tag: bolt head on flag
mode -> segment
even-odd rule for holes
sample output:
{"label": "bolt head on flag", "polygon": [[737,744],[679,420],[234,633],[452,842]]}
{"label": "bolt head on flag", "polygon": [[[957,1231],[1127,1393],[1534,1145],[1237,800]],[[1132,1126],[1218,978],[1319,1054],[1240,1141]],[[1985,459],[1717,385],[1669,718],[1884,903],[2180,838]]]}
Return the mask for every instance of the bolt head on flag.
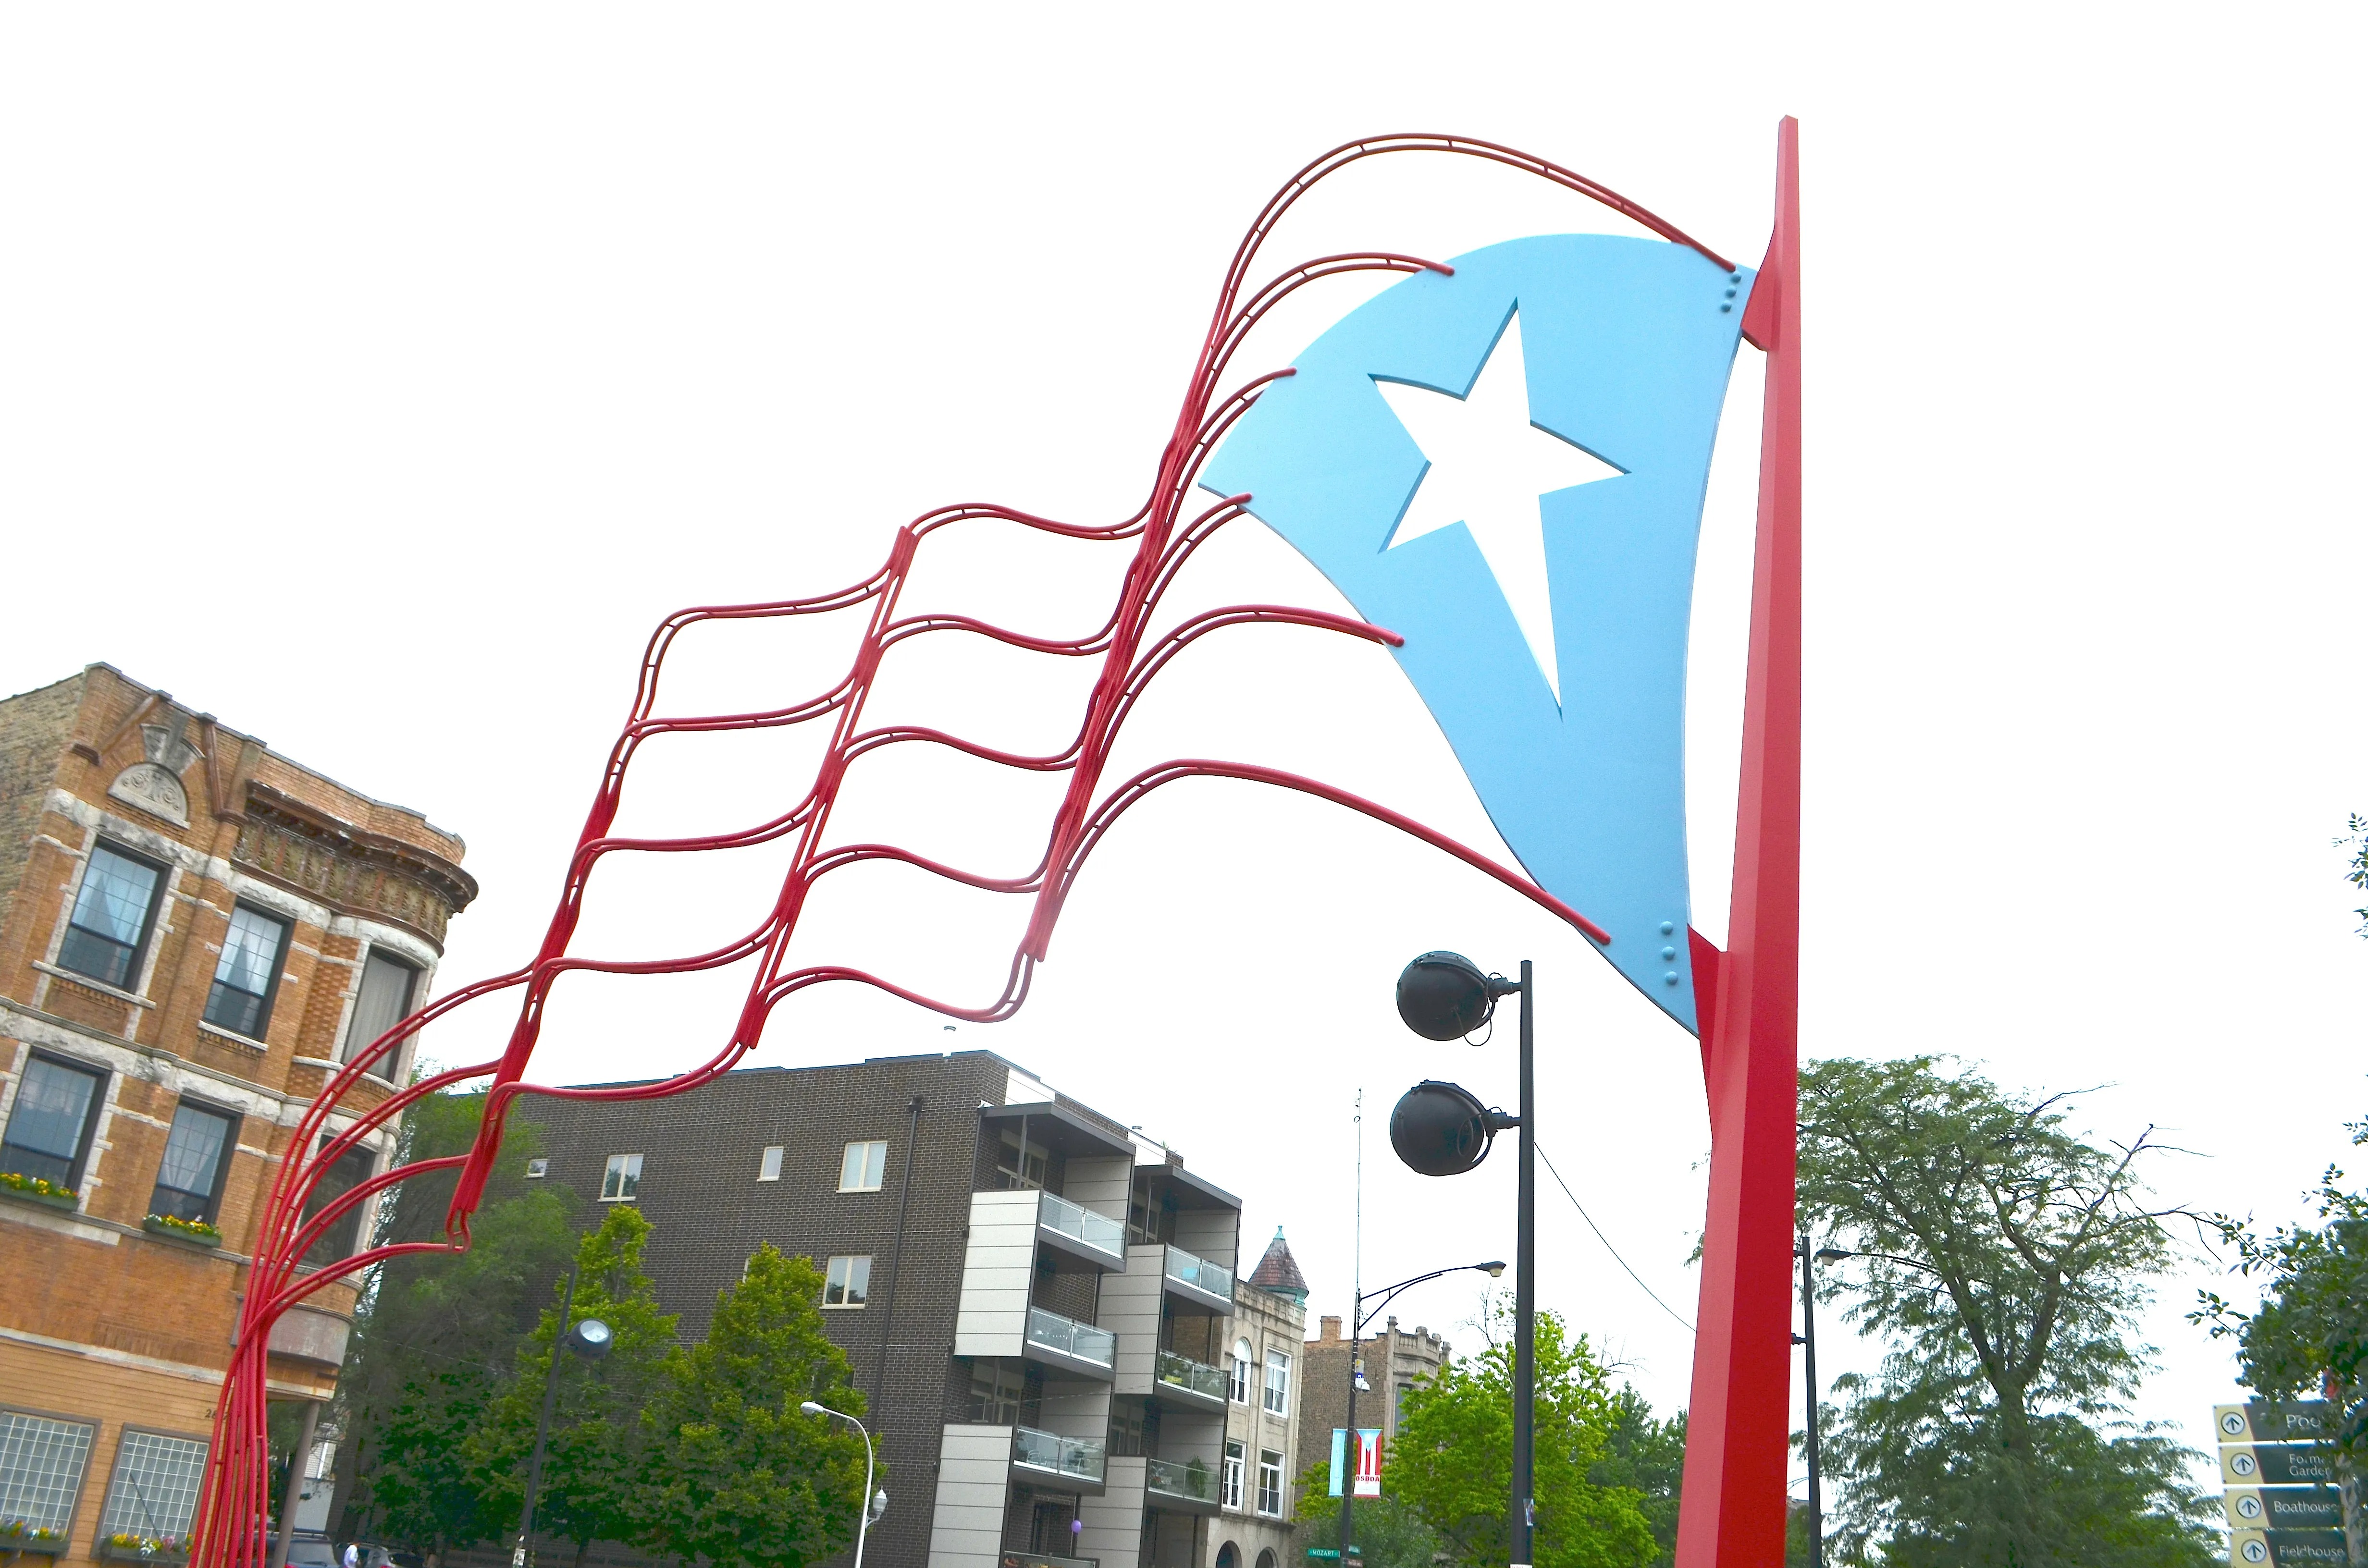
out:
{"label": "bolt head on flag", "polygon": [[1613,937],[1604,954],[1631,983],[1690,1030],[1698,1027],[1691,958],[1683,758],[1688,634],[1703,492],[1753,274],[1724,270],[1690,246],[1600,234],[1518,239],[1454,258],[1452,275],[1426,271],[1391,288],[1334,325],[1295,361],[1296,374],[1268,388],[1212,460],[1202,485],[1219,494],[1251,494],[1250,510],[1316,566],[1367,619],[1404,634],[1396,656],[1447,738],[1500,835],[1537,883],[1597,921]]}

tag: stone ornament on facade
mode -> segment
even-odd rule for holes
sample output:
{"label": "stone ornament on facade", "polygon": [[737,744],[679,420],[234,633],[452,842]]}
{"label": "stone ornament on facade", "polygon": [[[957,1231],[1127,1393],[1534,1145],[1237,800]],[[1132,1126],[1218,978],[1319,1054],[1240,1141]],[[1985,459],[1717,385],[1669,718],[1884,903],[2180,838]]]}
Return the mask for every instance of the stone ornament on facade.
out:
{"label": "stone ornament on facade", "polygon": [[144,759],[123,769],[108,787],[108,795],[183,827],[189,826],[189,801],[181,776],[190,765],[204,755],[185,738],[187,716],[176,713],[173,726],[151,723],[141,724]]}

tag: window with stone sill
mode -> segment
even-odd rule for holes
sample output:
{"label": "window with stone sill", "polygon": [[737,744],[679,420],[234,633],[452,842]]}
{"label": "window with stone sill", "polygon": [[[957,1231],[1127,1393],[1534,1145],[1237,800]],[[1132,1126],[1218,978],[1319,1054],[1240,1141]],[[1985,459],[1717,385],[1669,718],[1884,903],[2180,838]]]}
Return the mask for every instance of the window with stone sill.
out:
{"label": "window with stone sill", "polygon": [[0,1171],[43,1179],[66,1189],[78,1189],[108,1076],[103,1070],[37,1053],[28,1057],[6,1130],[0,1132]]}
{"label": "window with stone sill", "polygon": [[133,1533],[151,1538],[187,1536],[194,1512],[208,1445],[202,1441],[128,1429],[122,1433],[112,1479],[97,1532],[102,1539],[119,1533]]}
{"label": "window with stone sill", "polygon": [[164,867],[102,839],[93,846],[58,953],[58,966],[120,990],[130,990],[138,983],[142,957],[153,932],[158,897],[166,877]]}
{"label": "window with stone sill", "polygon": [[1243,1491],[1246,1462],[1246,1447],[1244,1442],[1230,1440],[1225,1443],[1220,1500],[1223,1507],[1238,1511],[1243,1506]]}
{"label": "window with stone sill", "polygon": [[1258,1474],[1258,1513],[1269,1517],[1279,1517],[1282,1510],[1283,1456],[1276,1450],[1260,1450]]}
{"label": "window with stone sill", "polygon": [[[410,1014],[420,971],[406,961],[374,947],[367,954],[340,1061],[348,1062]],[[382,1080],[393,1083],[404,1052],[400,1042],[381,1055],[367,1072]]]}
{"label": "window with stone sill", "polygon": [[1235,1403],[1248,1404],[1251,1401],[1252,1369],[1254,1362],[1254,1353],[1250,1339],[1244,1337],[1237,1340],[1232,1353],[1230,1373],[1230,1397]]}
{"label": "window with stone sill", "polygon": [[95,1433],[92,1424],[57,1420],[13,1411],[0,1410],[0,1520],[22,1520],[26,1528],[70,1531]]}
{"label": "window with stone sill", "polygon": [[1284,1351],[1270,1349],[1267,1354],[1263,1407],[1269,1415],[1283,1416],[1288,1415],[1291,1357]]}
{"label": "window with stone sill", "polygon": [[264,1038],[288,945],[289,922],[241,903],[233,912],[203,1015],[206,1023],[255,1040]]}
{"label": "window with stone sill", "polygon": [[218,1205],[231,1163],[239,1119],[231,1113],[185,1100],[176,1108],[150,1203],[150,1214],[188,1221],[218,1223]]}

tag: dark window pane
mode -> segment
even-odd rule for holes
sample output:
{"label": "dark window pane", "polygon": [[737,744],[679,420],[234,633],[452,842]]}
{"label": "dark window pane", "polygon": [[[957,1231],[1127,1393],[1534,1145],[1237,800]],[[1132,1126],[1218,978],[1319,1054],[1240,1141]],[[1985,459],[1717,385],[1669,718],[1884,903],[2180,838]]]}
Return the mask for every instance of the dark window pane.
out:
{"label": "dark window pane", "polygon": [[190,1221],[213,1221],[219,1177],[233,1132],[233,1122],[230,1117],[185,1103],[176,1109],[149,1211]]}
{"label": "dark window pane", "polygon": [[[304,1220],[308,1222],[337,1198],[351,1190],[372,1175],[372,1155],[365,1149],[352,1149],[338,1159],[321,1179],[303,1209]],[[356,1249],[362,1210],[368,1205],[359,1203],[343,1214],[305,1255],[304,1262],[319,1267],[351,1256]]]}
{"label": "dark window pane", "polygon": [[101,846],[95,846],[60,952],[60,966],[120,987],[130,983],[161,874],[154,868]]}
{"label": "dark window pane", "polygon": [[101,1075],[36,1057],[28,1060],[0,1150],[0,1169],[72,1187],[93,1104],[103,1082]]}
{"label": "dark window pane", "polygon": [[267,1026],[268,1002],[288,928],[285,922],[241,905],[233,911],[205,1011],[206,1021],[237,1033],[258,1039]]}
{"label": "dark window pane", "polygon": [[[410,1013],[416,971],[373,950],[367,958],[342,1060],[348,1061]],[[399,1048],[387,1051],[370,1070],[373,1075],[392,1081],[401,1051]]]}

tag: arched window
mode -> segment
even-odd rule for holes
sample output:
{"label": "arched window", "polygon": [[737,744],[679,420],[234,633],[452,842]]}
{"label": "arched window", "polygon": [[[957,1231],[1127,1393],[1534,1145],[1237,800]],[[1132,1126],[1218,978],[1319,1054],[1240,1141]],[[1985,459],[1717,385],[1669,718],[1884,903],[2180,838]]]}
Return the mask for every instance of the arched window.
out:
{"label": "arched window", "polygon": [[1256,1568],[1278,1568],[1278,1562],[1276,1554],[1271,1549],[1261,1550]]}
{"label": "arched window", "polygon": [[1215,1560],[1216,1568],[1240,1568],[1239,1553],[1235,1543],[1229,1541],[1223,1544],[1220,1548]]}
{"label": "arched window", "polygon": [[1249,1403],[1253,1352],[1250,1339],[1244,1337],[1237,1340],[1233,1351],[1231,1369],[1231,1398],[1235,1403]]}

